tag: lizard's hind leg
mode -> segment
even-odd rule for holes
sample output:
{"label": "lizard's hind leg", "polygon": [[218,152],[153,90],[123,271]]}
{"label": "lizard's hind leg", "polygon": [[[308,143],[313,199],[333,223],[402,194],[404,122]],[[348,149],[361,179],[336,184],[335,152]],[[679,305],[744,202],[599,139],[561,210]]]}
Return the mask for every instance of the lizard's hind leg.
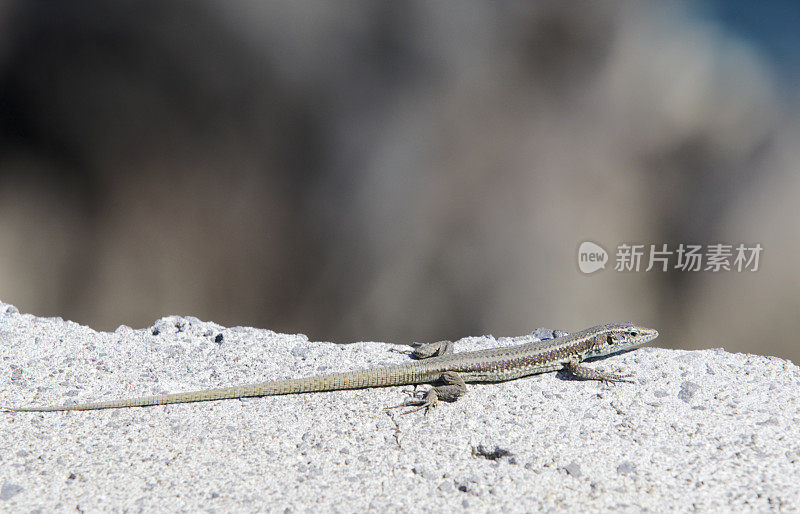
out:
{"label": "lizard's hind leg", "polygon": [[409,414],[424,409],[426,414],[432,408],[436,407],[439,400],[450,402],[454,402],[467,392],[466,382],[455,372],[450,371],[444,373],[440,376],[440,380],[443,384],[432,388],[424,392],[421,397],[410,399],[402,404],[388,408],[417,407],[401,414]]}
{"label": "lizard's hind leg", "polygon": [[418,359],[422,359],[453,353],[453,342],[448,340],[443,340],[432,343],[423,343],[415,342],[410,344],[410,346],[415,349],[412,352],[412,356]]}

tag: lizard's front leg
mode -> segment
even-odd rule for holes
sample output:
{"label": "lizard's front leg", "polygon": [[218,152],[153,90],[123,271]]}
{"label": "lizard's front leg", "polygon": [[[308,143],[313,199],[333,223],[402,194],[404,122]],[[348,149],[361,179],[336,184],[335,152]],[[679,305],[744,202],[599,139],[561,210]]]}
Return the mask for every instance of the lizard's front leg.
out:
{"label": "lizard's front leg", "polygon": [[627,379],[632,375],[622,375],[598,371],[589,367],[581,365],[578,359],[574,358],[565,365],[565,368],[576,377],[587,380],[596,380],[606,382],[622,382],[633,383],[633,381]]}
{"label": "lizard's front leg", "polygon": [[443,383],[428,390],[423,393],[422,397],[408,400],[402,404],[389,408],[396,408],[412,406],[416,408],[403,413],[408,414],[424,409],[426,414],[430,408],[435,407],[439,400],[453,402],[462,396],[467,392],[466,384],[459,374],[455,372],[449,371],[443,373],[440,377],[439,381]]}

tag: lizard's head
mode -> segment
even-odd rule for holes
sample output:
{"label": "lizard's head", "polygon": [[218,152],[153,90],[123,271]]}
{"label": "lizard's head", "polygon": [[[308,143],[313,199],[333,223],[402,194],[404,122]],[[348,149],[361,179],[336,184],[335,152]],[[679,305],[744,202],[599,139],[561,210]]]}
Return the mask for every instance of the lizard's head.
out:
{"label": "lizard's head", "polygon": [[657,330],[641,326],[631,323],[616,323],[602,326],[597,328],[592,347],[592,355],[597,356],[605,355],[619,351],[628,348],[648,343],[654,339],[659,335]]}

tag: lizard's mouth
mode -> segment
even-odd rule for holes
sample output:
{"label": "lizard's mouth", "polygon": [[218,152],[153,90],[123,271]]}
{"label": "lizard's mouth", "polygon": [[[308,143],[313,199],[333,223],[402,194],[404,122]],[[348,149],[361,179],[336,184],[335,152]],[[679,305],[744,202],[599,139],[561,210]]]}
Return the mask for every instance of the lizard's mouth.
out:
{"label": "lizard's mouth", "polygon": [[651,341],[655,339],[659,336],[659,332],[657,330],[653,329],[645,329],[641,336],[643,344]]}
{"label": "lizard's mouth", "polygon": [[635,339],[644,342],[648,342],[653,340],[658,337],[659,334],[657,330],[653,329],[645,328],[641,328],[639,332],[636,334]]}

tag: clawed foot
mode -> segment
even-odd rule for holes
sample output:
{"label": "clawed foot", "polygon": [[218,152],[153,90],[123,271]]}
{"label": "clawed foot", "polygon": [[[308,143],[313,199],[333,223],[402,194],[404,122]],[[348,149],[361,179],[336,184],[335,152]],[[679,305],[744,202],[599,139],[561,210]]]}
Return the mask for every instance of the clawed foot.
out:
{"label": "clawed foot", "polygon": [[632,380],[627,380],[634,375],[628,374],[624,375],[605,372],[600,371],[581,365],[577,359],[573,359],[565,365],[565,368],[576,377],[586,380],[595,380],[607,383],[621,382],[634,383]]}
{"label": "clawed foot", "polygon": [[407,415],[424,409],[426,416],[430,408],[435,408],[438,402],[438,395],[435,388],[429,390],[424,392],[411,391],[413,392],[405,391],[410,393],[412,397],[401,404],[386,408],[391,409],[407,407],[417,407],[415,408],[401,413],[401,415]]}
{"label": "clawed foot", "polygon": [[[418,359],[427,359],[427,358],[439,356],[453,352],[453,343],[449,339],[432,343],[426,343],[414,342],[409,344],[408,346],[412,347],[411,357]],[[389,351],[407,354],[407,351],[397,348],[390,348]]]}
{"label": "clawed foot", "polygon": [[625,375],[610,373],[600,372],[601,374],[600,380],[606,383],[624,382],[627,383],[636,383],[632,380],[629,380],[629,378],[633,377],[633,374],[625,374]]}
{"label": "clawed foot", "polygon": [[413,358],[422,359],[448,354],[453,352],[453,343],[447,339],[432,343],[422,343],[416,342],[409,344],[413,349],[412,354]]}
{"label": "clawed foot", "polygon": [[409,414],[424,409],[426,415],[430,409],[435,407],[439,400],[450,402],[455,401],[466,393],[466,385],[464,381],[456,372],[449,371],[443,373],[439,378],[439,382],[443,384],[432,388],[423,392],[411,392],[412,398],[397,406],[389,407],[389,409],[405,407],[417,407],[401,414]]}

